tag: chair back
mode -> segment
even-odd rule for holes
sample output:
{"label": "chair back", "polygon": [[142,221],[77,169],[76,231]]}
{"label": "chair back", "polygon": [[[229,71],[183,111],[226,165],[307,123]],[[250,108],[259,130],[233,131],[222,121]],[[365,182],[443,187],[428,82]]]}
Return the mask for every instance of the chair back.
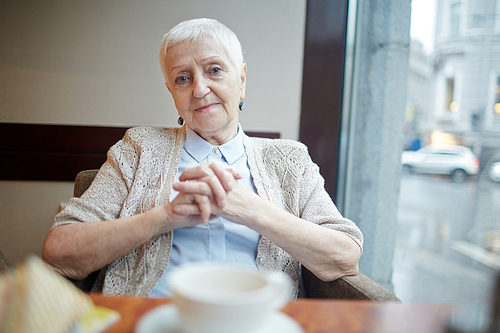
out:
{"label": "chair back", "polygon": [[98,170],[96,169],[92,169],[90,170],[84,170],[78,173],[75,179],[74,191],[73,196],[75,197],[79,197],[89,188],[91,184],[98,172]]}

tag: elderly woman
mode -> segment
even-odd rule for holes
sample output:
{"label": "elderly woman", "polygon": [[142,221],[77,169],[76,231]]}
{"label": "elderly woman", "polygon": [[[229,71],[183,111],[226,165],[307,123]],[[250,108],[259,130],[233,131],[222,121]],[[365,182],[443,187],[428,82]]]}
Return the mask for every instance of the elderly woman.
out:
{"label": "elderly woman", "polygon": [[295,141],[252,138],[245,135],[238,121],[238,113],[244,109],[247,67],[243,60],[241,46],[235,34],[219,22],[209,19],[196,19],[180,23],[165,35],[160,52],[160,61],[166,84],[178,110],[180,127],[169,130],[150,127],[133,128],[109,150],[108,157],[91,186],[81,198],[73,198],[62,212],[58,214],[44,244],[44,259],[64,276],[80,280],[95,270],[102,269],[94,288],[108,294],[124,294],[157,296],[170,295],[167,282],[170,271],[182,263],[197,261],[235,262],[253,267],[260,271],[283,271],[291,277],[295,287],[293,297],[303,296],[301,281],[301,264],[322,280],[331,281],[345,275],[356,275],[362,246],[362,234],[355,224],[341,216],[324,188],[324,181],[308,154],[305,146]]}

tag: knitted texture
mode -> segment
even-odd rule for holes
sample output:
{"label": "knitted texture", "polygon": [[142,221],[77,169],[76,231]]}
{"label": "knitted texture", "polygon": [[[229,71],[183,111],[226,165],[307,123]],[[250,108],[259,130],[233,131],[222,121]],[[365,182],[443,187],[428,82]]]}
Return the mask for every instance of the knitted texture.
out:
{"label": "knitted texture", "polygon": [[[151,127],[137,127],[128,130],[124,138],[109,149],[107,161],[103,165],[89,189],[79,198],[72,198],[64,210],[56,216],[53,227],[70,223],[106,221],[133,216],[147,211],[156,206],[168,203],[182,153],[185,137],[185,127],[168,130]],[[257,138],[252,138],[245,135],[243,140],[250,170],[258,195],[272,202],[279,207],[301,218],[347,234],[362,247],[363,237],[358,227],[351,221],[342,217],[324,188],[324,180],[320,174],[317,165],[313,163],[304,145],[295,141]],[[172,232],[168,234],[156,236],[148,242],[109,264],[101,272],[94,290],[113,295],[149,295],[162,275],[168,264],[169,255],[172,245]],[[288,274],[293,282],[290,298],[302,297],[304,293],[301,281],[301,267],[298,261],[263,236],[259,241],[256,261],[259,271],[282,271]]]}

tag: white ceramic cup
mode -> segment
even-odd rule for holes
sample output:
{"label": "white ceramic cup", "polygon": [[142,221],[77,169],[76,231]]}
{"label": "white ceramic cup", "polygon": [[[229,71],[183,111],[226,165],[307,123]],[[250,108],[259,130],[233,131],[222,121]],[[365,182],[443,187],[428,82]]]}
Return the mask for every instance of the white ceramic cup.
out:
{"label": "white ceramic cup", "polygon": [[198,262],[183,265],[172,271],[169,281],[174,303],[177,307],[180,325],[183,332],[194,333],[239,333],[254,332],[266,319],[271,314],[281,308],[287,303],[291,284],[288,276],[282,273],[260,274],[249,268],[228,264]]}

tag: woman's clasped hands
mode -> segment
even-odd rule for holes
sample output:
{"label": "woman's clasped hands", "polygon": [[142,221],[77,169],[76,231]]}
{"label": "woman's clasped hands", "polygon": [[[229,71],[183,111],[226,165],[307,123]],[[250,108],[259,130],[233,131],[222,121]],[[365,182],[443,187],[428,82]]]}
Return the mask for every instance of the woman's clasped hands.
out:
{"label": "woman's clasped hands", "polygon": [[220,162],[215,162],[211,164],[203,163],[196,167],[184,170],[179,179],[179,182],[173,185],[173,189],[179,192],[178,196],[171,202],[173,213],[187,218],[194,223],[198,222],[207,223],[212,218],[219,216],[241,223],[238,212],[247,197],[256,194],[248,190],[236,180],[243,178],[239,173],[230,168],[226,169]]}

